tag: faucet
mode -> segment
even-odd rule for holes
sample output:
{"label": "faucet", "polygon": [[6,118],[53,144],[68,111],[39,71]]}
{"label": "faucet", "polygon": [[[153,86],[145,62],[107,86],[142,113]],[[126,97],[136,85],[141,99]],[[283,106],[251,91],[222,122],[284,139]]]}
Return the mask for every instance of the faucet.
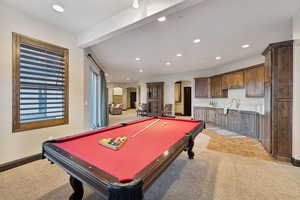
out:
{"label": "faucet", "polygon": [[239,108],[241,104],[241,103],[240,99],[234,98],[232,98],[230,105],[231,105],[235,102],[237,110],[238,108],[239,110]]}

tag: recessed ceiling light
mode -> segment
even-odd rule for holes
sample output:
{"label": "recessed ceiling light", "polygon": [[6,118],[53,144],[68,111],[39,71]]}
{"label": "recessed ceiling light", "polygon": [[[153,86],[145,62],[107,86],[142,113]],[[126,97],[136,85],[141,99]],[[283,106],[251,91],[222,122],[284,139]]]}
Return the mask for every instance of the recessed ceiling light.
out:
{"label": "recessed ceiling light", "polygon": [[194,39],[193,42],[195,43],[199,43],[201,41],[198,37],[197,39]]}
{"label": "recessed ceiling light", "polygon": [[219,56],[218,57],[217,55],[216,60],[221,60],[223,58]]}
{"label": "recessed ceiling light", "polygon": [[139,7],[139,0],[134,0],[132,6],[134,8],[138,9]]}
{"label": "recessed ceiling light", "polygon": [[139,69],[139,72],[142,73],[143,71],[143,69]]}
{"label": "recessed ceiling light", "polygon": [[129,77],[125,79],[128,81],[131,79]]}
{"label": "recessed ceiling light", "polygon": [[179,53],[175,56],[180,57],[183,55]]}
{"label": "recessed ceiling light", "polygon": [[168,66],[170,66],[172,64],[169,62],[164,63]]}
{"label": "recessed ceiling light", "polygon": [[157,19],[159,22],[163,22],[166,21],[166,17],[164,16],[161,17]]}
{"label": "recessed ceiling light", "polygon": [[60,13],[64,12],[64,9],[62,5],[57,4],[53,4],[52,7],[55,11]]}
{"label": "recessed ceiling light", "polygon": [[245,48],[251,47],[250,46],[250,44],[245,44],[240,47]]}
{"label": "recessed ceiling light", "polygon": [[139,61],[142,59],[138,57],[134,60]]}

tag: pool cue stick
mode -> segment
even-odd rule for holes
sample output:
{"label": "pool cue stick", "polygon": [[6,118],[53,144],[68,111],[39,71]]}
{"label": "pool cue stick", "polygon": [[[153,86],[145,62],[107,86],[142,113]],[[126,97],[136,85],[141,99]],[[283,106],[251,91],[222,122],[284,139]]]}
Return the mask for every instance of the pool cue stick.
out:
{"label": "pool cue stick", "polygon": [[135,137],[141,133],[155,124],[161,120],[159,119],[157,119],[157,120],[148,125],[139,131],[137,132],[133,135],[130,137]]}

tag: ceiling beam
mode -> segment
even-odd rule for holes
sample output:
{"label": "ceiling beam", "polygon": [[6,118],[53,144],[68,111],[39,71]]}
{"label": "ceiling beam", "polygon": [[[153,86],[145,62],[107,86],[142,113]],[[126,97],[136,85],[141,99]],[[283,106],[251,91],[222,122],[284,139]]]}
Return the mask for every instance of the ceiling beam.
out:
{"label": "ceiling beam", "polygon": [[105,20],[98,23],[84,31],[80,32],[78,35],[78,47],[85,48],[91,46],[117,35],[146,24],[151,22],[155,20],[159,17],[168,15],[176,12],[180,10],[194,5],[204,1],[205,0],[142,0],[138,9],[133,8],[129,8]]}

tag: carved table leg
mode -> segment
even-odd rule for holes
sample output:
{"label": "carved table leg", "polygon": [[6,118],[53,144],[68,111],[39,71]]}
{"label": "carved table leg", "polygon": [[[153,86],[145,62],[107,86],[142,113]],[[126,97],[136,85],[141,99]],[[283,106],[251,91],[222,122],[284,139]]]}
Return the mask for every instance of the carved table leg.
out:
{"label": "carved table leg", "polygon": [[193,149],[194,145],[194,141],[192,140],[190,140],[188,149],[188,153],[189,159],[193,159],[195,154],[194,155]]}
{"label": "carved table leg", "polygon": [[83,186],[81,182],[75,178],[71,176],[70,177],[70,183],[74,191],[74,193],[70,196],[69,200],[82,200],[84,192]]}

